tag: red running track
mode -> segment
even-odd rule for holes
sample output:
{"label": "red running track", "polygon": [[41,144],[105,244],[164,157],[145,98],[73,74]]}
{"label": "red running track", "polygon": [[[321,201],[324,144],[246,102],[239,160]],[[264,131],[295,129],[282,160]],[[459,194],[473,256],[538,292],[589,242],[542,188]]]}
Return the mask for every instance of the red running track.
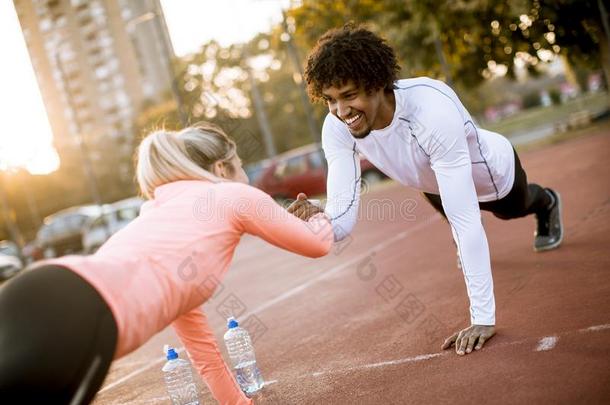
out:
{"label": "red running track", "polygon": [[[593,135],[520,154],[530,181],[558,189],[564,201],[565,239],[560,250],[535,254],[532,249],[534,217],[504,222],[484,213],[484,221],[491,250],[497,312],[497,335],[480,351],[460,358],[452,351],[439,351],[445,337],[468,324],[468,304],[463,277],[455,265],[456,257],[448,227],[416,193],[394,183],[385,183],[363,197],[360,220],[350,241],[324,259],[313,260],[290,255],[249,236],[240,243],[233,265],[216,298],[204,306],[221,344],[225,321],[218,311],[237,298],[246,315],[255,314],[263,326],[257,330],[255,343],[259,365],[269,385],[255,399],[259,404],[333,404],[486,403],[610,403],[610,160],[610,131],[607,127]],[[103,388],[97,398],[95,404],[168,404],[161,376],[161,347],[165,343],[179,344],[171,329],[165,330],[132,355],[115,362]],[[202,383],[203,403],[215,403]]]}

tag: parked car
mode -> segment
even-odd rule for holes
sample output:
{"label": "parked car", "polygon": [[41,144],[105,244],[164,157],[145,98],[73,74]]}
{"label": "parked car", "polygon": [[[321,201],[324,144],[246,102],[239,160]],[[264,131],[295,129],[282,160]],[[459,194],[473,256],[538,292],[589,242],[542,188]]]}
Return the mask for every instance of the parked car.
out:
{"label": "parked car", "polygon": [[121,229],[138,216],[139,212],[144,200],[138,197],[133,197],[110,204],[106,205],[102,208],[103,213],[92,219],[85,225],[82,236],[82,244],[84,252],[89,253],[95,252],[108,238]]}
{"label": "parked car", "polygon": [[[288,199],[295,199],[300,191],[308,195],[326,194],[326,175],[327,171],[325,158],[319,144],[310,144],[284,153],[275,157],[269,164],[257,183],[253,185],[268,193],[278,201],[282,202]],[[380,181],[386,176],[364,157],[360,156],[361,174],[363,181],[370,184]]]}
{"label": "parked car", "polygon": [[271,164],[271,160],[267,159],[258,162],[252,163],[245,166],[244,169],[249,180],[250,185],[256,186],[267,169]]}
{"label": "parked car", "polygon": [[22,270],[24,266],[20,254],[18,246],[14,242],[8,241],[0,241],[0,281],[4,281],[12,277]]}
{"label": "parked car", "polygon": [[22,249],[22,253],[25,263],[28,265],[36,261],[44,259],[44,253],[42,247],[38,243],[37,238],[25,244],[26,245]]}
{"label": "parked car", "polygon": [[82,232],[85,225],[88,221],[99,216],[102,210],[100,206],[94,205],[87,205],[68,208],[51,215],[45,218],[42,226],[37,233],[36,244],[42,249],[44,258],[48,258],[60,256],[73,253],[79,253],[83,251],[82,238]]}

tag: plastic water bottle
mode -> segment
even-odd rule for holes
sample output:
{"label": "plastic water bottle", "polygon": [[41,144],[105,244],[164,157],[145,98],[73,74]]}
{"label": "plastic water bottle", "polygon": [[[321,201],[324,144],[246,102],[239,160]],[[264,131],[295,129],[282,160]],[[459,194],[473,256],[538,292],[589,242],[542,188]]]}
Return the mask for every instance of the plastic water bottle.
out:
{"label": "plastic water bottle", "polygon": [[249,396],[253,395],[263,387],[264,383],[262,376],[256,364],[256,360],[253,346],[249,335],[247,331],[240,327],[236,319],[232,317],[228,319],[228,330],[224,336],[225,343],[234,368],[236,373],[236,378],[239,385],[243,392]]}
{"label": "plastic water bottle", "polygon": [[167,347],[167,361],[162,369],[166,386],[167,392],[173,405],[200,405],[198,397],[197,388],[193,378],[191,367],[188,361],[180,359],[174,348]]}

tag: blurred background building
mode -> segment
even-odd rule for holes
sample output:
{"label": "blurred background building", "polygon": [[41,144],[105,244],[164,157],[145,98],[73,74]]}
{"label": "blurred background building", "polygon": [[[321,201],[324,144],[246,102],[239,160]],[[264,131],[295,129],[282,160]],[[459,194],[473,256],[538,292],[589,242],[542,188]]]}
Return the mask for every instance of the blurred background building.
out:
{"label": "blurred background building", "polygon": [[131,176],[131,156],[135,139],[134,122],[142,109],[166,99],[171,90],[173,51],[159,0],[15,0],[14,3],[48,114],[54,138],[54,143],[62,162],[62,167],[70,169],[82,165],[82,148],[79,141],[84,143],[96,175],[102,178],[111,173],[103,173],[109,170],[127,181]]}

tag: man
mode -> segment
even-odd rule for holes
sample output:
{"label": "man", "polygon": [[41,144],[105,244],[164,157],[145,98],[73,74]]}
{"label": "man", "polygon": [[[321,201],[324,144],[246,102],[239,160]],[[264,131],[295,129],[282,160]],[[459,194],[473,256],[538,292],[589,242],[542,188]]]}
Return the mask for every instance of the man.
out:
{"label": "man", "polygon": [[[503,220],[534,214],[538,220],[533,249],[540,251],[556,248],[562,242],[561,199],[556,191],[527,183],[526,175],[510,142],[501,135],[478,128],[453,90],[442,82],[426,78],[397,80],[398,66],[394,51],[381,38],[361,27],[346,26],[324,34],[309,55],[305,74],[310,95],[315,100],[324,100],[330,108],[322,129],[322,143],[328,165],[326,214],[331,218],[335,240],[339,241],[350,233],[356,221],[360,190],[359,152],[391,178],[406,186],[422,191],[425,197],[448,221],[457,247],[470,301],[471,325],[446,339],[441,348],[445,349],[454,345],[458,354],[462,355],[481,348],[495,333],[495,304],[488,243],[481,221],[480,209],[489,211]],[[304,220],[319,211],[301,194],[288,210]]]}

